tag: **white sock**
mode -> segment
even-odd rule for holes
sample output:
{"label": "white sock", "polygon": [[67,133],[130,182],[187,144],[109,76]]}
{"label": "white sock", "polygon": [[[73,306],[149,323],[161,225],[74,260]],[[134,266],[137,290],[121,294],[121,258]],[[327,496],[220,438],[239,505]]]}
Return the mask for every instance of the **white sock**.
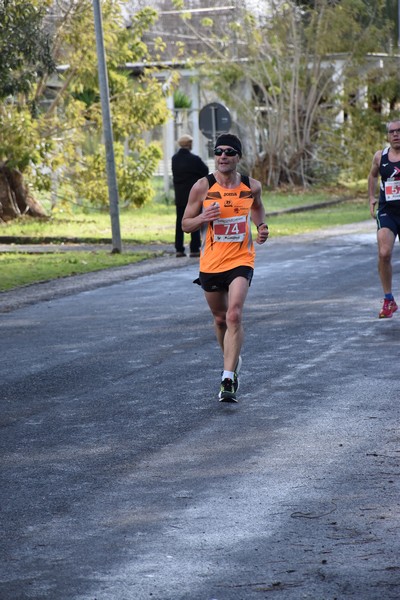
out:
{"label": "white sock", "polygon": [[231,379],[233,382],[234,376],[234,372],[224,370],[222,376],[222,381],[227,378]]}

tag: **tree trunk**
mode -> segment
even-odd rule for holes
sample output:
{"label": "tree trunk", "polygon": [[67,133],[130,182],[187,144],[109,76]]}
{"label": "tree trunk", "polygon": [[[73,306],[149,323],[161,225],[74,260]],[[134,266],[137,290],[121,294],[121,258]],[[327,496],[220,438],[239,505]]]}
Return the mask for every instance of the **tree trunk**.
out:
{"label": "tree trunk", "polygon": [[3,163],[0,167],[0,221],[5,222],[15,219],[23,215],[27,215],[38,218],[48,218],[44,209],[38,201],[31,195],[27,186],[24,181],[23,175],[19,170],[10,168]]}

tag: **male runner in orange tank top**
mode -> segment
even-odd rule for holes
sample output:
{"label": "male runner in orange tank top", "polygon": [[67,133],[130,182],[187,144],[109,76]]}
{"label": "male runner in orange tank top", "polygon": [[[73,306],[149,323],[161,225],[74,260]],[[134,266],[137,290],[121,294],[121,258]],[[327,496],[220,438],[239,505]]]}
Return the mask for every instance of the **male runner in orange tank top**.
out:
{"label": "male runner in orange tank top", "polygon": [[257,227],[257,243],[262,244],[267,240],[269,233],[265,220],[265,211],[261,198],[261,183],[255,179],[240,175],[236,168],[242,155],[242,147],[240,139],[232,134],[222,134],[217,138],[214,150],[216,166],[216,171],[212,174],[202,178],[192,187],[182,222],[183,231],[187,233],[202,229],[202,244],[200,258],[200,271],[198,283],[203,287],[206,300],[213,315],[216,336],[223,353],[224,367],[219,395],[220,401],[236,402],[236,392],[239,385],[238,374],[241,364],[240,352],[244,336],[242,321],[243,308],[253,274],[255,254],[251,230],[251,219]]}

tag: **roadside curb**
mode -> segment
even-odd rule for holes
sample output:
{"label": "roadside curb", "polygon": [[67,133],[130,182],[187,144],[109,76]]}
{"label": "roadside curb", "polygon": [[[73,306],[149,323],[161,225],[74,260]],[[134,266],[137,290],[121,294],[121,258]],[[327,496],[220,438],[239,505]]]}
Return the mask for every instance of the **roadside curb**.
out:
{"label": "roadside curb", "polygon": [[[147,275],[151,275],[169,269],[176,269],[187,266],[188,262],[166,256],[159,257],[120,267],[112,267],[108,269],[41,282],[19,287],[13,290],[0,292],[0,313],[9,312],[28,305],[43,301],[47,301],[77,293],[115,284],[127,280],[132,280]],[[194,262],[196,259],[188,259]]]}

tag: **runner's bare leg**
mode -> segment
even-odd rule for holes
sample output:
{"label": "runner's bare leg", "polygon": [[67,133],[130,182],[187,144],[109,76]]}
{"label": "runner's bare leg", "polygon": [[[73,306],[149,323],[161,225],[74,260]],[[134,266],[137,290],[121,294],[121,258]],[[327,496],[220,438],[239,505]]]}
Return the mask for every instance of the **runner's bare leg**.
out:
{"label": "runner's bare leg", "polygon": [[217,291],[213,292],[204,292],[206,300],[213,315],[214,319],[214,327],[217,339],[223,354],[224,350],[224,339],[227,327],[226,322],[226,313],[228,309],[228,292],[222,291]]}
{"label": "runner's bare leg", "polygon": [[226,317],[227,328],[224,339],[224,369],[230,371],[235,371],[244,339],[244,332],[242,322],[243,309],[245,300],[249,289],[249,283],[247,279],[243,277],[236,277],[229,286],[228,303],[228,309]]}
{"label": "runner's bare leg", "polygon": [[394,233],[388,228],[383,228],[378,230],[377,234],[378,244],[378,270],[384,294],[392,293],[392,268],[391,259],[395,238]]}
{"label": "runner's bare leg", "polygon": [[243,277],[236,277],[230,285],[228,292],[205,292],[206,299],[214,318],[214,323],[217,340],[223,352],[224,360],[224,370],[234,371],[237,364],[244,337],[242,322],[242,316],[244,303],[249,289],[249,283],[247,279]]}

